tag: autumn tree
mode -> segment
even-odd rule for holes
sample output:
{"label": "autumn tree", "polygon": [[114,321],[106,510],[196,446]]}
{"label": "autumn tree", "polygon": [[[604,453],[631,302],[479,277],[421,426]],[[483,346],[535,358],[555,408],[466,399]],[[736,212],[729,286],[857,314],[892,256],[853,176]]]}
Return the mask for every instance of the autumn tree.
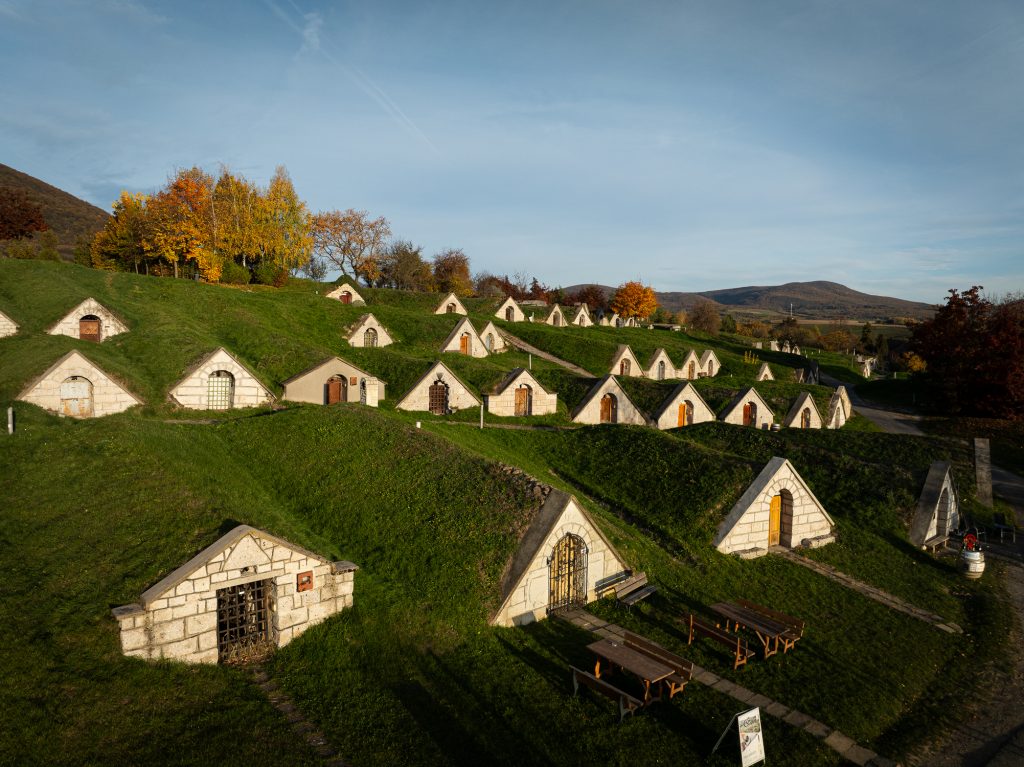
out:
{"label": "autumn tree", "polygon": [[698,330],[714,335],[718,334],[721,324],[721,318],[718,310],[713,302],[706,300],[699,300],[689,312],[689,320],[690,326]]}
{"label": "autumn tree", "polygon": [[630,318],[645,319],[651,316],[658,306],[656,297],[652,288],[637,281],[631,281],[620,285],[609,303],[609,308],[623,318]]}
{"label": "autumn tree", "polygon": [[842,329],[837,329],[825,335],[821,336],[820,342],[823,348],[830,351],[842,352],[850,349],[854,344],[854,338],[849,332]]}
{"label": "autumn tree", "polygon": [[602,311],[608,308],[608,297],[604,289],[595,284],[588,284],[583,286],[568,296],[570,300],[576,303],[586,303],[590,309]]}
{"label": "autumn tree", "polygon": [[737,332],[737,324],[735,318],[730,314],[724,314],[721,319],[721,328],[722,332],[733,334]]}
{"label": "autumn tree", "polygon": [[386,248],[380,260],[380,276],[377,282],[377,286],[408,290],[429,291],[433,289],[433,277],[430,266],[422,257],[422,247],[414,245],[411,241],[397,240]]}
{"label": "autumn tree", "polygon": [[0,187],[0,240],[16,240],[30,237],[36,232],[42,232],[49,228],[44,219],[41,207],[31,199],[25,190],[9,187]]}
{"label": "autumn tree", "polygon": [[440,252],[433,257],[433,279],[437,290],[444,293],[453,292],[457,295],[463,296],[470,295],[473,291],[473,284],[470,274],[469,259],[461,249],[453,249],[449,248]]}
{"label": "autumn tree", "polygon": [[98,269],[144,271],[148,273],[152,255],[149,248],[152,237],[151,225],[152,221],[147,212],[148,196],[123,191],[112,207],[112,215],[106,220],[104,228],[94,236],[90,248],[92,266]]}
{"label": "autumn tree", "polygon": [[194,263],[203,279],[214,282],[218,281],[222,270],[222,264],[216,257],[209,227],[212,199],[212,178],[197,167],[178,172],[165,188],[149,199],[147,207],[152,219],[152,228],[148,244],[151,251],[173,267],[174,276],[178,278],[180,267],[190,262]]}
{"label": "autumn tree", "polygon": [[343,212],[336,210],[317,213],[312,218],[313,249],[317,255],[324,258],[345,274],[354,277],[363,278],[369,286],[380,274],[380,261],[391,233],[388,221],[383,216],[372,220],[367,212],[350,209]]}

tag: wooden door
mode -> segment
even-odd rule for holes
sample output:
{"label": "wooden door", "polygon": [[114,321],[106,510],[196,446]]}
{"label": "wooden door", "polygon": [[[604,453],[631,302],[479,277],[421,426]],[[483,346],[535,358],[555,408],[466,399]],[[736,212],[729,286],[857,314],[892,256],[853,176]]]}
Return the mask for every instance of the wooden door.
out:
{"label": "wooden door", "polygon": [[708,362],[708,366],[707,375],[712,378],[715,374],[714,371],[714,362],[710,360]]}
{"label": "wooden door", "polygon": [[327,388],[328,392],[327,401],[328,405],[346,401],[347,400],[346,383],[343,377],[339,376],[333,376],[328,381]]}
{"label": "wooden door", "polygon": [[756,425],[757,415],[757,411],[756,404],[752,402],[748,402],[743,407],[743,426],[749,426]]}
{"label": "wooden door", "polygon": [[617,401],[615,395],[607,394],[602,397],[600,408],[600,423],[617,423]]}
{"label": "wooden door", "polygon": [[494,338],[492,333],[488,333],[485,340],[485,346],[489,352],[493,352],[494,348]]}
{"label": "wooden door", "polygon": [[629,376],[631,368],[631,363],[629,359],[624,359],[620,361],[620,375],[625,376]]}
{"label": "wooden door", "polygon": [[811,428],[811,416],[809,408],[804,408],[801,414],[801,428],[806,429]]}
{"label": "wooden door", "polygon": [[352,294],[348,291],[343,291],[340,297],[341,303],[346,304],[351,304],[352,298]]}
{"label": "wooden door", "polygon": [[679,405],[677,422],[679,427],[693,425],[693,404],[689,401],[685,401]]}
{"label": "wooden door", "polygon": [[505,317],[506,321],[510,322],[514,322],[514,307],[508,306],[505,311]]}
{"label": "wooden door", "polygon": [[657,380],[664,380],[665,376],[666,366],[664,360],[659,361],[657,371]]}
{"label": "wooden door", "polygon": [[467,355],[471,354],[471,338],[468,333],[464,333],[460,338],[460,353]]}
{"label": "wooden door", "polygon": [[768,542],[768,546],[779,545],[780,539],[781,522],[782,500],[782,495],[772,497],[770,505],[770,512]]}
{"label": "wooden door", "polygon": [[454,303],[448,303],[446,309],[446,313],[455,313],[456,311],[456,307]]}
{"label": "wooden door", "polygon": [[691,380],[695,379],[696,375],[695,370],[695,364],[692,360],[688,366],[688,379]]}
{"label": "wooden door", "polygon": [[531,392],[529,386],[521,386],[515,390],[515,407],[514,414],[517,416],[529,416],[531,413]]}
{"label": "wooden door", "polygon": [[89,315],[80,319],[79,326],[79,339],[99,343],[101,340],[101,322],[99,318]]}
{"label": "wooden door", "polygon": [[439,380],[429,387],[428,396],[428,407],[430,413],[437,414],[446,414],[448,411],[448,386]]}

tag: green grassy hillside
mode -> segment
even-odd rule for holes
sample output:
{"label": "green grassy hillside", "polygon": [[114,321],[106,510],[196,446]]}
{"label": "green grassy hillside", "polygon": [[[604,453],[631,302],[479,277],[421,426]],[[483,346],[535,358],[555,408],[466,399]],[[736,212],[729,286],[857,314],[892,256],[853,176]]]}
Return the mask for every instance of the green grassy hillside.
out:
{"label": "green grassy hillside", "polygon": [[[997,656],[1009,630],[997,565],[978,582],[964,582],[950,565],[915,552],[905,539],[908,516],[931,460],[953,460],[966,506],[973,510],[970,455],[956,442],[855,432],[761,432],[714,423],[664,433],[642,427],[588,427],[572,430],[478,429],[464,423],[354,405],[228,412],[203,424],[167,404],[166,392],[192,360],[220,344],[228,346],[272,386],[324,356],[340,353],[389,381],[391,403],[430,362],[455,319],[425,314],[439,298],[367,290],[368,307],[401,339],[392,349],[352,350],[340,345],[340,330],[366,310],[325,301],[308,282],[280,290],[223,288],[172,280],[108,274],[58,264],[0,261],[0,308],[23,326],[20,335],[0,340],[0,404],[7,405],[24,384],[69,348],[80,348],[147,399],[147,407],[90,422],[62,419],[17,402],[18,432],[0,437],[0,495],[5,502],[1,646],[0,764],[304,764],[316,761],[240,669],[143,662],[122,657],[110,608],[137,600],[141,592],[240,522],[254,525],[325,555],[357,562],[355,604],[277,652],[266,669],[353,765],[735,762],[729,753],[707,760],[712,746],[739,703],[697,683],[674,700],[618,725],[607,701],[588,695],[573,699],[567,666],[588,664],[588,635],[556,619],[517,629],[490,628],[488,619],[500,601],[499,580],[537,504],[523,483],[502,472],[497,462],[519,466],[543,481],[576,494],[629,564],[648,573],[660,592],[628,613],[609,604],[592,604],[592,611],[650,636],[719,674],[816,717],[887,756],[899,757],[940,728],[978,680],[972,669]],[[788,456],[836,521],[840,541],[811,554],[966,626],[962,637],[907,618],[779,557],[745,561],[716,553],[709,544],[723,516],[772,454]],[[805,617],[809,631],[795,651],[735,671],[714,644],[685,645],[680,616],[741,595]],[[127,320],[132,331],[98,346],[42,334],[65,310],[90,294]],[[770,717],[764,723],[774,765],[838,764],[839,758],[815,739]],[[459,374],[480,387],[526,358],[512,353],[478,361],[450,355]],[[583,394],[585,383],[536,360],[538,376]],[[743,374],[742,349],[718,353],[738,382]],[[543,345],[588,330],[549,329],[531,341]],[[659,383],[630,381],[628,385],[653,402]],[[765,388],[766,396],[791,396],[782,380]],[[585,362],[590,335],[569,351]],[[475,322],[488,311],[488,302],[470,302]]]}

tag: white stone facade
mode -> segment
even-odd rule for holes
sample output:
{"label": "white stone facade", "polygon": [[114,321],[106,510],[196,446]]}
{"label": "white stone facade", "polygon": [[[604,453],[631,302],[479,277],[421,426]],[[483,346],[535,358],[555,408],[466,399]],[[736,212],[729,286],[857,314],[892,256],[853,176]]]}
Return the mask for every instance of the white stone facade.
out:
{"label": "white stone facade", "polygon": [[332,562],[266,533],[244,525],[231,531],[186,564],[143,593],[140,603],[115,608],[112,612],[119,625],[122,650],[125,655],[150,660],[169,659],[192,663],[217,663],[223,654],[231,654],[230,642],[218,633],[218,603],[224,601],[223,590],[245,585],[261,583],[269,597],[266,644],[283,647],[310,627],[353,604],[355,565],[350,562]]}
{"label": "white stone facade", "polygon": [[[692,384],[686,382],[676,387],[656,413],[652,417],[658,429],[664,430],[716,420],[715,414],[700,395]],[[686,413],[681,409],[686,406]]]}
{"label": "white stone facade", "polygon": [[687,380],[695,380],[701,376],[702,370],[700,360],[694,351],[690,349],[687,353],[682,364],[678,369],[679,378]]}
{"label": "white stone facade", "polygon": [[502,303],[499,307],[494,316],[505,321],[516,323],[525,321],[526,317],[523,311],[517,302],[509,295]]}
{"label": "white stone facade", "polygon": [[590,314],[587,304],[580,304],[576,309],[572,319],[571,324],[581,327],[590,327],[594,325],[594,323]]}
{"label": "white stone facade", "polygon": [[[511,417],[519,415],[534,416],[553,414],[557,409],[557,393],[547,391],[528,370],[521,368],[512,371],[498,387],[495,392],[487,397],[487,409],[489,413],[500,416]],[[524,394],[518,394],[520,401],[528,412],[517,414],[517,391],[525,389]]]}
{"label": "white stone facade", "polygon": [[[222,347],[208,355],[170,390],[170,395],[177,403],[186,408],[199,410],[244,408],[267,404],[273,401],[273,395],[254,375],[233,356]],[[220,380],[211,382],[212,377]],[[220,382],[225,382],[221,389]]]}
{"label": "white stone facade", "polygon": [[128,327],[117,317],[93,298],[87,298],[67,314],[47,331],[50,335],[63,335],[80,339],[81,321],[86,318],[91,317],[98,319],[100,324],[100,342],[104,341],[111,337],[128,331]]}
{"label": "white stone facade", "polygon": [[29,385],[17,396],[18,400],[33,404],[60,415],[79,418],[100,417],[121,412],[136,405],[143,404],[141,400],[115,381],[78,351],[72,351],[62,357]]}
{"label": "white stone facade", "polygon": [[610,365],[609,372],[611,375],[627,377],[644,377],[644,371],[631,348],[627,345],[619,345]]}
{"label": "white stone facade", "polygon": [[10,336],[16,334],[19,326],[8,316],[2,312],[0,312],[0,338]]}
{"label": "white stone facade", "polygon": [[433,314],[454,314],[467,315],[468,313],[465,307],[459,299],[454,293],[449,293],[439,304]]}
{"label": "white stone facade", "polygon": [[550,310],[543,321],[546,324],[558,327],[563,327],[568,324],[564,313],[559,305],[555,304]]}
{"label": "white stone facade", "polygon": [[423,375],[397,403],[395,407],[400,410],[431,412],[430,388],[437,383],[444,384],[447,388],[446,412],[453,412],[471,407],[479,407],[481,402],[461,380],[457,377],[441,362],[437,362]]}
{"label": "white stone facade", "polygon": [[360,348],[383,347],[393,343],[393,338],[387,329],[371,314],[366,314],[358,320],[352,330],[348,333],[347,340],[350,346]]}
{"label": "white stone facade", "polygon": [[834,522],[810,489],[787,459],[774,456],[735,505],[719,527],[713,545],[724,553],[735,553],[745,558],[759,556],[769,552],[769,525],[773,498],[781,497],[780,539],[778,545],[788,548],[821,546],[834,540]]}
{"label": "white stone facade", "polygon": [[812,397],[809,392],[802,392],[792,406],[783,421],[783,426],[787,428],[798,428],[819,429],[823,428],[823,420]]}
{"label": "white stone facade", "polygon": [[923,547],[934,538],[945,539],[960,526],[959,502],[951,471],[951,465],[947,462],[936,462],[931,465],[913,518],[909,535],[910,540],[914,545]]}
{"label": "white stone facade", "polygon": [[[732,401],[720,416],[720,420],[726,423],[743,426],[750,426],[761,429],[769,429],[774,421],[774,414],[755,389],[751,388]],[[752,404],[754,406],[753,423],[745,423],[745,417],[746,408]]]}
{"label": "white stone facade", "polygon": [[703,352],[700,358],[700,367],[701,371],[700,375],[707,377],[712,377],[717,375],[721,369],[721,364],[713,350],[709,349]]}
{"label": "white stone facade", "polygon": [[549,562],[558,543],[567,535],[577,536],[585,546],[586,570],[586,603],[597,599],[596,589],[598,584],[627,570],[625,563],[574,497],[554,490],[523,538],[520,551],[515,555],[505,584],[503,604],[491,620],[493,626],[520,626],[545,618],[548,613],[551,575]]}
{"label": "white stone facade", "polygon": [[489,352],[467,316],[457,323],[455,327],[444,341],[440,350],[442,352],[449,352],[462,353],[475,358],[482,358],[488,356]]}
{"label": "white stone facade", "polygon": [[[635,425],[647,425],[647,420],[631,401],[613,376],[608,375],[597,382],[576,410],[572,418],[572,422],[584,424],[598,424],[605,423]],[[607,394],[613,398],[613,420],[604,420],[607,413],[604,399]]]}
{"label": "white stone facade", "polygon": [[756,381],[774,381],[775,377],[770,367],[766,361],[760,367],[756,375]]}
{"label": "white stone facade", "polygon": [[647,377],[653,380],[669,380],[679,378],[678,373],[671,359],[664,348],[658,348],[651,357],[646,373]]}
{"label": "white stone facade", "polygon": [[491,353],[501,353],[507,351],[509,347],[506,341],[492,321],[487,323],[479,334],[485,348]]}
{"label": "white stone facade", "polygon": [[850,416],[852,412],[851,402],[848,394],[843,386],[839,386],[830,399],[826,424],[826,428],[831,429],[839,429],[843,427]]}
{"label": "white stone facade", "polygon": [[365,305],[365,301],[361,295],[357,292],[353,286],[346,282],[335,288],[326,294],[326,298],[337,300],[344,304],[360,306]]}

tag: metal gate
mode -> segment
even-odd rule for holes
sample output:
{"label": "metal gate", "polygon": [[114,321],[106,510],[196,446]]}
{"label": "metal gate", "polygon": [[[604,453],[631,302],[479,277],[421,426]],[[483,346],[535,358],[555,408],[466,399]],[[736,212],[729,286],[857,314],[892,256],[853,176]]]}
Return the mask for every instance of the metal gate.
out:
{"label": "metal gate", "polygon": [[64,415],[76,417],[92,417],[94,412],[93,407],[93,386],[89,380],[79,376],[73,376],[62,382],[60,390],[61,411]]}
{"label": "metal gate", "polygon": [[374,328],[367,328],[364,333],[364,347],[373,348],[377,346],[378,337],[377,332]]}
{"label": "metal gate", "polygon": [[583,539],[578,536],[568,533],[556,543],[549,561],[549,582],[550,583],[548,613],[565,607],[586,605],[587,599],[587,548]]}
{"label": "metal gate", "polygon": [[220,370],[212,373],[208,379],[208,409],[230,409],[233,405],[234,376],[227,371]]}
{"label": "metal gate", "polygon": [[271,638],[271,596],[273,592],[273,580],[263,580],[217,590],[217,636],[218,658],[221,663],[242,663],[261,660],[274,648]]}
{"label": "metal gate", "polygon": [[448,413],[448,386],[440,380],[429,386],[428,399],[428,408],[430,413],[442,415]]}
{"label": "metal gate", "polygon": [[81,318],[79,322],[79,339],[99,343],[101,340],[101,322],[99,318],[92,315],[88,315]]}

